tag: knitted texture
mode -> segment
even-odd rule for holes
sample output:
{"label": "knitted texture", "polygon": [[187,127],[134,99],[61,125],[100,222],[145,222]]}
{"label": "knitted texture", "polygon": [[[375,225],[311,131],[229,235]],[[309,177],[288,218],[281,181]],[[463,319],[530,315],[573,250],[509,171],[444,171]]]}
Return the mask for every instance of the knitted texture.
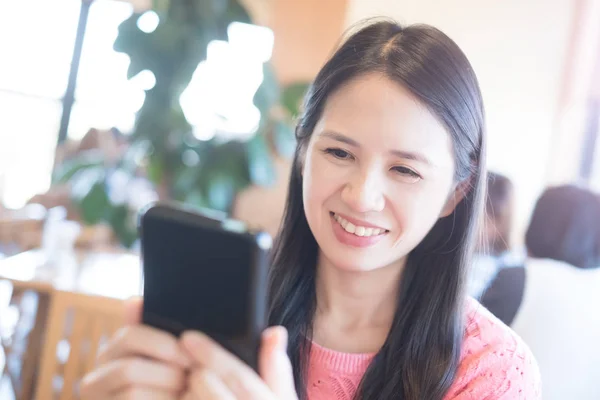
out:
{"label": "knitted texture", "polygon": [[[470,299],[467,308],[467,321],[459,368],[454,383],[443,400],[516,400],[520,399],[533,400],[541,399],[541,380],[537,365],[529,349],[516,334],[474,300]],[[375,354],[351,354],[332,351],[313,343],[311,350],[310,365],[308,374],[307,389],[309,400],[352,400],[363,376]]]}

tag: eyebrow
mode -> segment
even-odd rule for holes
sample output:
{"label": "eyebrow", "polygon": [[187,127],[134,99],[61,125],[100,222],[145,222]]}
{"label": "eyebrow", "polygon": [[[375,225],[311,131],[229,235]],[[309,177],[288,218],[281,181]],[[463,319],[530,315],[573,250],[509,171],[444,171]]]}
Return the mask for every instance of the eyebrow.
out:
{"label": "eyebrow", "polygon": [[[419,153],[397,150],[390,150],[389,153],[397,157],[409,160],[413,160],[427,165],[433,165],[433,163],[423,155]],[[353,139],[346,136],[340,133],[332,131],[326,131],[319,134],[319,136],[328,138],[357,148],[361,147],[359,143]]]}

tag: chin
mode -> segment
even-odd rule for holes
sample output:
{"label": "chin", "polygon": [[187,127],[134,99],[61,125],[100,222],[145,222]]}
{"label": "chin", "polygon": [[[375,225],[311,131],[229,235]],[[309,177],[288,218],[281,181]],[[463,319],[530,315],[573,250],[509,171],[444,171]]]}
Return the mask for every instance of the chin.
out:
{"label": "chin", "polygon": [[328,261],[330,265],[339,270],[350,272],[369,272],[384,267],[389,263],[383,261],[375,260],[373,256],[373,251],[361,250],[333,249],[330,251],[323,251],[323,255]]}
{"label": "chin", "polygon": [[342,271],[349,272],[368,272],[374,270],[378,268],[377,266],[370,266],[356,263],[356,260],[340,260],[338,261],[332,261],[333,266],[337,269]]}

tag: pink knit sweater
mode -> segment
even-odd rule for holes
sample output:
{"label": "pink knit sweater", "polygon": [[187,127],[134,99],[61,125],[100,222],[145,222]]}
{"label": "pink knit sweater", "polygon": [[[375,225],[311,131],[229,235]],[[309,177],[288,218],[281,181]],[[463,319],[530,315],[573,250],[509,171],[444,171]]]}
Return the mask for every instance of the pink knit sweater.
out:
{"label": "pink knit sweater", "polygon": [[[468,304],[466,329],[459,369],[454,383],[444,400],[515,400],[519,399],[534,400],[541,400],[541,382],[538,367],[530,351],[520,338],[476,301],[471,299]],[[351,354],[332,351],[313,343],[311,354],[307,387],[309,400],[351,400],[374,354]]]}

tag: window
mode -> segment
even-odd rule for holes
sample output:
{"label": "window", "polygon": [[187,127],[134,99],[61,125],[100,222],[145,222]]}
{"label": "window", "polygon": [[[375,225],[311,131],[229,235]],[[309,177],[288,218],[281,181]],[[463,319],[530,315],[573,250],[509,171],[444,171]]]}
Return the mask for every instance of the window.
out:
{"label": "window", "polygon": [[188,87],[181,95],[181,105],[187,119],[194,128],[195,135],[200,139],[208,140],[218,132],[220,137],[224,139],[235,137],[241,139],[255,133],[261,116],[258,108],[253,105],[253,96],[263,80],[263,63],[270,59],[274,40],[273,32],[267,28],[241,23],[232,23],[228,29],[228,41],[211,41],[207,49],[207,59],[199,64]]}
{"label": "window", "polygon": [[[46,191],[49,187],[54,155],[62,112],[62,98],[66,91],[82,0],[30,0],[26,1],[0,0],[0,71],[0,201],[9,208],[19,208],[33,195]],[[91,5],[81,59],[76,93],[69,126],[69,138],[80,139],[92,126],[100,129],[116,127],[127,133],[133,126],[136,112],[143,102],[144,92],[126,79],[129,58],[113,51],[112,46],[117,34],[118,25],[133,12],[130,4],[113,0],[97,0]]]}
{"label": "window", "polygon": [[8,207],[20,207],[34,194],[47,190],[50,183],[50,175],[62,110],[61,98],[66,88],[80,10],[80,0],[63,0],[59,1],[35,0],[24,1],[0,0],[0,89],[0,200]]}
{"label": "window", "polygon": [[67,83],[80,9],[80,0],[62,0],[58,1],[38,0],[19,1],[9,0],[0,0],[0,60],[0,89],[23,93],[29,95],[59,100],[63,96]]}
{"label": "window", "polygon": [[136,113],[143,103],[145,94],[138,79],[127,81],[127,69],[129,65],[129,59],[126,54],[118,53],[113,50],[113,45],[118,33],[118,25],[133,13],[133,7],[128,3],[122,1],[108,0],[96,0],[91,6],[82,51],[74,103],[69,126],[68,137],[75,139],[82,138],[90,128],[105,129],[116,127],[124,133],[130,132],[133,127]]}
{"label": "window", "polygon": [[[82,0],[30,0],[26,1],[0,0],[0,93],[0,202],[10,208],[19,208],[35,194],[44,192],[49,188],[55,149],[63,110],[62,101],[68,83]],[[117,128],[127,135],[133,128],[136,113],[142,105],[145,97],[144,89],[150,89],[154,84],[154,75],[149,71],[144,71],[131,80],[127,80],[128,56],[114,51],[113,45],[118,33],[118,25],[134,12],[130,3],[114,0],[95,0],[90,6],[80,60],[74,103],[70,114],[68,138],[80,139],[92,128],[102,129]],[[262,63],[270,58],[273,42],[273,33],[268,29],[251,25],[234,23],[229,27],[229,42],[214,41],[209,45],[207,61],[200,64],[189,87],[182,98],[182,104],[191,124],[204,127],[199,137],[206,138],[216,132],[227,132],[233,135],[250,134],[256,130],[260,114],[251,100],[262,79]],[[147,29],[153,29],[152,24],[157,22],[155,13],[154,20],[147,18]]]}

